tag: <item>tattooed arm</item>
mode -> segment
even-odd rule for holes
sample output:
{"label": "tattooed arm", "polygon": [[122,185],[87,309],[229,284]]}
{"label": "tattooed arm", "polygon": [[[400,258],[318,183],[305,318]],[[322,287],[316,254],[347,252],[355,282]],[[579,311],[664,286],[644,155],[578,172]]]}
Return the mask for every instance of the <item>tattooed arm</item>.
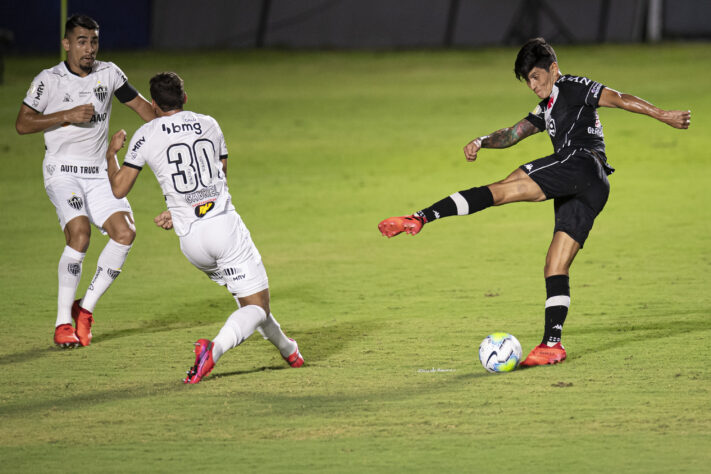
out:
{"label": "tattooed arm", "polygon": [[471,162],[476,160],[479,149],[484,148],[507,148],[533,134],[541,131],[525,118],[513,126],[496,131],[489,135],[477,138],[469,143],[464,147],[464,153],[467,160]]}

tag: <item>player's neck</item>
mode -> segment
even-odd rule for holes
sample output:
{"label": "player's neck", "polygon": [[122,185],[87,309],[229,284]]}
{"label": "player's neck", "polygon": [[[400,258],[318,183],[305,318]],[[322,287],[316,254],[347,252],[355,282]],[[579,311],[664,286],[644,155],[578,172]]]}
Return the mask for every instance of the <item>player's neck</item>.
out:
{"label": "player's neck", "polygon": [[82,68],[79,66],[71,64],[69,60],[65,60],[64,62],[66,67],[69,71],[71,73],[77,76],[81,77],[85,77],[91,73],[93,69],[86,70]]}
{"label": "player's neck", "polygon": [[184,111],[181,109],[176,109],[165,112],[160,109],[156,110],[158,118],[159,117],[165,117],[174,115]]}

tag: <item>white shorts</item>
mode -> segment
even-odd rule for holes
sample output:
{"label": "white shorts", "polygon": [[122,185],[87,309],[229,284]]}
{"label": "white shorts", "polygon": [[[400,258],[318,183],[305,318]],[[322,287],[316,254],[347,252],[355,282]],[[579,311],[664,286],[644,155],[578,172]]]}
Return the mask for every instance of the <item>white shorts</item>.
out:
{"label": "white shorts", "polygon": [[268,278],[259,253],[251,238],[250,233],[237,213],[233,211],[228,211],[208,219],[194,222],[188,234],[180,238],[180,247],[187,259],[197,268],[203,271],[215,282],[226,287],[235,296],[244,297],[257,293],[268,288]]}
{"label": "white shorts", "polygon": [[66,223],[79,216],[85,216],[89,218],[90,222],[103,231],[102,226],[110,216],[117,212],[127,212],[132,215],[130,204],[126,198],[118,199],[114,197],[108,179],[85,179],[72,176],[58,176],[46,181],[46,191],[49,198],[55,207],[61,228],[65,229]]}

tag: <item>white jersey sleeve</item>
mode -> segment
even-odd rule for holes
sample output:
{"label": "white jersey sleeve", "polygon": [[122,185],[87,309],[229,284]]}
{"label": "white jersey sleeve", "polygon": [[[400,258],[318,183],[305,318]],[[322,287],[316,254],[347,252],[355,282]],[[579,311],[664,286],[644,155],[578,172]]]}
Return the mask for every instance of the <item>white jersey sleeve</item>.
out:
{"label": "white jersey sleeve", "polygon": [[165,198],[167,207],[171,211],[174,229],[178,236],[184,236],[189,233],[192,223],[198,220],[211,218],[228,210],[234,210],[220,159],[227,155],[224,137],[217,123],[212,117],[187,111],[182,111],[172,115],[155,119],[141,127],[131,139],[123,165],[140,169],[147,163],[159,182]]}
{"label": "white jersey sleeve", "polygon": [[36,111],[40,113],[44,112],[47,106],[48,98],[51,94],[49,89],[53,84],[50,80],[48,70],[42,70],[33,80],[29,88],[23,101],[24,104]]}

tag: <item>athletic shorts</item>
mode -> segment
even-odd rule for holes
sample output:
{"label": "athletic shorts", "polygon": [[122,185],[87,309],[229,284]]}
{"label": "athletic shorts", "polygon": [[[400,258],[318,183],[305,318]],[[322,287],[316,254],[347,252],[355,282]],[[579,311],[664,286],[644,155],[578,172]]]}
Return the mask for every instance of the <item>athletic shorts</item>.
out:
{"label": "athletic shorts", "polygon": [[215,282],[226,287],[235,296],[244,297],[257,293],[268,288],[268,278],[259,253],[251,238],[250,233],[237,213],[233,211],[228,211],[208,219],[194,222],[187,235],[180,237],[180,247],[185,256],[195,267],[204,272]]}
{"label": "athletic shorts", "polygon": [[55,206],[60,225],[63,230],[68,222],[79,216],[85,216],[104,233],[103,225],[110,216],[117,212],[126,212],[132,215],[130,204],[126,198],[118,199],[114,197],[108,179],[88,179],[71,176],[56,176],[46,181],[46,191],[50,200]]}
{"label": "athletic shorts", "polygon": [[605,169],[599,159],[581,148],[562,154],[555,154],[535,160],[519,167],[537,183],[547,198],[554,200],[555,222],[554,232],[563,231],[573,238],[582,248],[592,228],[595,219],[605,206],[609,195],[610,187]]}

